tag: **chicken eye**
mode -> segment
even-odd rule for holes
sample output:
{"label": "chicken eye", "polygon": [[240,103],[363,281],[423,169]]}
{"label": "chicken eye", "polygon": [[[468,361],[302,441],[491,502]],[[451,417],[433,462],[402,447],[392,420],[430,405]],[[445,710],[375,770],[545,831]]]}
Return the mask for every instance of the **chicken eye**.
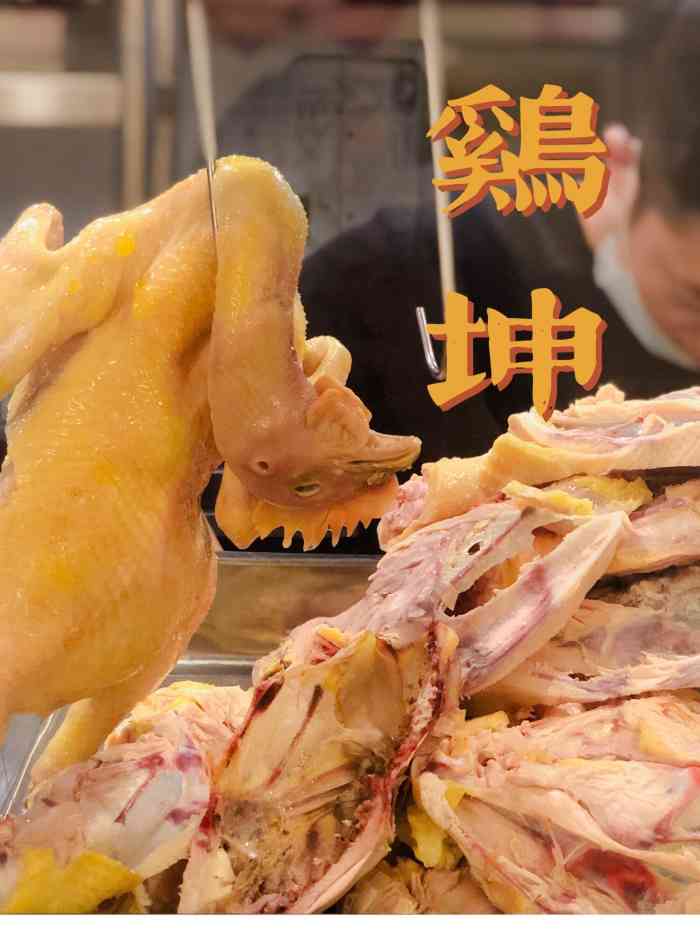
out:
{"label": "chicken eye", "polygon": [[307,498],[315,495],[320,491],[321,487],[320,483],[316,482],[302,483],[294,487],[294,491],[297,496]]}

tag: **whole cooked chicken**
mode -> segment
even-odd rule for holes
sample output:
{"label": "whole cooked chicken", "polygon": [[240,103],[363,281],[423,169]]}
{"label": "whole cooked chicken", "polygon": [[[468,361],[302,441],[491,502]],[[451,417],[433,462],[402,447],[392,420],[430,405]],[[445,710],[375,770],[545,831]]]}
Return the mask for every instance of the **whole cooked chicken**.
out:
{"label": "whole cooked chicken", "polygon": [[94,222],[64,245],[60,213],[46,204],[28,208],[0,244],[0,397],[14,389],[8,410],[8,453],[0,475],[0,737],[10,713],[45,713],[75,703],[37,770],[37,779],[90,755],[120,718],[163,679],[205,615],[213,597],[216,571],[211,534],[199,508],[199,497],[215,465],[225,460],[225,476],[216,514],[221,525],[240,546],[280,526],[302,531],[308,545],[379,515],[394,495],[394,470],[410,465],[420,448],[417,439],[379,435],[369,428],[370,414],[345,384],[350,365],[349,353],[330,337],[305,340],[305,318],[296,288],[308,225],[300,202],[276,170],[255,158],[231,157],[218,161],[215,186],[219,225],[216,265],[204,172],[192,176],[143,207]]}

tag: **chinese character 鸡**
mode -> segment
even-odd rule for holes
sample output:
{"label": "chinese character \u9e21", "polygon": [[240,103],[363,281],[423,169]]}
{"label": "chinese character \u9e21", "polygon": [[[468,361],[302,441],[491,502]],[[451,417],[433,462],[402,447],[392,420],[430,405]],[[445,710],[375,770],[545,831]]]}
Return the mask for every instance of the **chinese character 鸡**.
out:
{"label": "chinese character \u9e21", "polygon": [[[449,153],[438,161],[446,178],[432,180],[439,189],[462,192],[450,205],[446,213],[455,217],[472,207],[490,193],[502,215],[516,210],[526,215],[539,208],[547,212],[553,204],[560,208],[569,200],[583,216],[590,216],[601,204],[607,190],[609,170],[601,157],[607,155],[607,146],[596,134],[598,106],[589,95],[578,93],[571,97],[558,85],[545,84],[538,98],[520,98],[519,124],[505,109],[515,105],[514,98],[495,85],[489,85],[467,96],[451,100],[427,135],[434,142],[444,139]],[[504,133],[521,138],[518,154],[510,151]],[[488,130],[484,124],[484,111],[490,111],[500,130]],[[460,139],[450,135],[462,122],[468,131]]]}

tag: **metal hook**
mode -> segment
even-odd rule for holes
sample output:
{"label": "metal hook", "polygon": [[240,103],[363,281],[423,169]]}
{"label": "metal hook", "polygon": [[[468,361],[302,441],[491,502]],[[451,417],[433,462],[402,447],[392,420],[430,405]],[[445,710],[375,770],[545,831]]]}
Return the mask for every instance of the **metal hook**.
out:
{"label": "metal hook", "polygon": [[216,165],[215,161],[208,161],[206,166],[211,218],[215,244],[217,247],[218,222],[215,202],[214,197],[214,173]]}
{"label": "metal hook", "polygon": [[214,175],[217,149],[215,116],[209,34],[205,8],[201,0],[188,0],[186,9],[189,47],[196,115],[198,122],[201,148],[205,159],[208,185],[209,202],[215,249],[217,245],[218,222],[214,194]]}
{"label": "metal hook", "polygon": [[428,330],[427,320],[425,310],[423,306],[417,306],[415,310],[418,327],[426,365],[431,375],[435,381],[441,382],[445,380],[445,371],[444,366],[440,366],[437,361],[433,347],[432,339]]}

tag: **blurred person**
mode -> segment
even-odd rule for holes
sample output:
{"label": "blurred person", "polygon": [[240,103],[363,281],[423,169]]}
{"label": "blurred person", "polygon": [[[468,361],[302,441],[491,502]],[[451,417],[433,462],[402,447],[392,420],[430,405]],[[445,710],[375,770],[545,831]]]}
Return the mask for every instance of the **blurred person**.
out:
{"label": "blurred person", "polygon": [[700,1],[686,0],[665,9],[670,24],[652,55],[647,100],[649,109],[641,116],[641,140],[634,138],[624,126],[614,126],[608,130],[611,176],[609,194],[600,212],[582,223],[584,236],[594,255],[594,275],[642,346],[649,352],[687,373],[700,371],[700,181],[697,171],[700,147]]}

